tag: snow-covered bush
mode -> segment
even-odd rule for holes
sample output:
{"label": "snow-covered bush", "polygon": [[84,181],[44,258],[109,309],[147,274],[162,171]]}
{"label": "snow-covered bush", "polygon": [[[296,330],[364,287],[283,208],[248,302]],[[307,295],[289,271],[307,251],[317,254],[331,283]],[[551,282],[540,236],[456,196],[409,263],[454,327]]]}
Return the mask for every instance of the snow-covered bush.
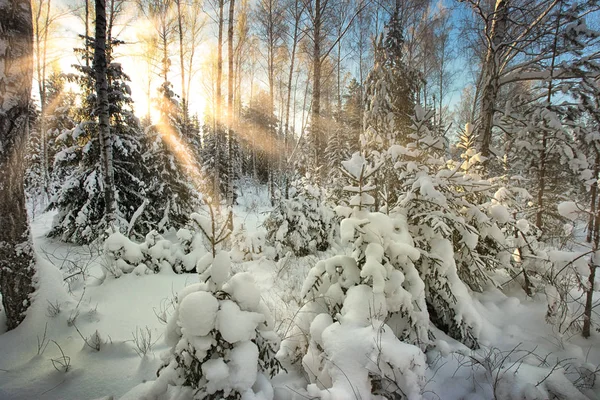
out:
{"label": "snow-covered bush", "polygon": [[282,257],[290,250],[297,256],[304,256],[328,249],[331,245],[335,229],[334,213],[325,203],[325,193],[321,188],[311,185],[307,178],[297,181],[294,187],[290,188],[290,199],[279,199],[274,209],[264,221],[264,226],[267,231],[267,241],[275,247],[277,254],[277,258]]}
{"label": "snow-covered bush", "polygon": [[213,256],[221,247],[221,243],[229,237],[229,231],[226,227],[227,221],[216,221],[218,217],[210,206],[212,218],[198,213],[191,213],[187,227],[178,230],[174,240],[167,239],[154,230],[147,234],[144,242],[137,244],[119,232],[111,234],[106,241],[104,247],[109,266],[107,270],[117,278],[124,273],[134,272],[139,275],[147,273],[170,269],[177,273],[195,272],[199,265],[204,265],[208,256]]}
{"label": "snow-covered bush", "polygon": [[256,259],[265,255],[265,252],[272,253],[272,247],[268,247],[266,243],[266,232],[263,230],[259,230],[251,232],[245,229],[244,224],[242,224],[240,228],[235,230],[232,235],[232,259],[236,261],[250,261]]}
{"label": "snow-covered bush", "polygon": [[158,399],[176,398],[183,399],[240,399],[273,400],[273,389],[269,380],[279,369],[279,363],[274,356],[278,338],[272,330],[272,320],[251,275],[247,273],[240,273],[229,278],[230,261],[228,252],[219,252],[200,274],[201,282],[184,288],[178,297],[178,305],[167,326],[166,339],[171,348],[165,356],[157,378],[148,394],[149,398]]}
{"label": "snow-covered bush", "polygon": [[595,374],[592,364],[583,364],[572,359],[554,359],[551,354],[545,355],[536,354],[535,350],[526,350],[519,345],[507,350],[502,350],[498,348],[481,348],[468,354],[454,353],[459,363],[472,369],[472,379],[476,381],[483,398],[502,400],[515,400],[526,399],[536,400],[557,399],[584,400],[589,399],[579,389],[591,388],[589,380],[584,383],[586,379]]}
{"label": "snow-covered bush", "polygon": [[[368,206],[373,200],[361,186],[349,186],[345,188],[354,194],[350,202],[355,208],[338,207],[337,212],[346,217],[341,224],[341,241],[347,248],[346,254],[340,254],[319,262],[313,267],[304,283],[301,294],[306,303],[299,312],[290,337],[283,342],[279,357],[301,363],[310,380],[309,396],[328,398],[370,398],[374,395],[396,398],[402,394],[411,399],[418,398],[424,383],[425,358],[418,344],[424,348],[428,341],[428,317],[424,294],[424,285],[413,263],[421,255],[414,247],[404,219],[368,211]],[[364,159],[356,154],[344,166],[346,174],[354,177],[353,181],[362,182],[368,168]],[[398,338],[410,342],[403,344]]]}
{"label": "snow-covered bush", "polygon": [[424,282],[429,314],[432,322],[440,329],[470,347],[477,347],[478,330],[481,326],[480,317],[473,307],[469,289],[480,291],[493,282],[489,278],[495,269],[510,265],[510,252],[506,247],[505,236],[498,224],[504,222],[509,213],[502,205],[492,206],[488,200],[493,193],[490,182],[482,179],[470,168],[477,162],[477,154],[471,154],[458,165],[447,160],[437,144],[438,139],[428,129],[426,121],[429,114],[417,107],[410,142],[405,146],[393,145],[386,155],[392,159],[401,184],[397,206],[389,213],[402,215],[407,221],[410,232],[421,255],[415,266]]}

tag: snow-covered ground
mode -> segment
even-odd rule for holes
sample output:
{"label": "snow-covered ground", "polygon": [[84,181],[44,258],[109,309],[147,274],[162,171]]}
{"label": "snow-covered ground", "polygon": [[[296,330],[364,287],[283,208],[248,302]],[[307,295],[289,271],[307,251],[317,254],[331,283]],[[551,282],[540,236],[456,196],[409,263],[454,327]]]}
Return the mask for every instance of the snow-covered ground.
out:
{"label": "snow-covered ground", "polygon": [[[145,382],[155,380],[161,353],[169,349],[164,343],[165,319],[175,308],[175,296],[185,286],[198,281],[197,274],[178,274],[165,270],[157,274],[136,275],[132,273],[116,278],[105,272],[106,258],[96,249],[65,244],[44,237],[52,222],[52,213],[45,213],[32,222],[34,241],[39,257],[39,291],[24,323],[14,330],[0,335],[0,399],[92,399],[109,398],[140,399],[148,386]],[[600,384],[594,382],[599,373],[594,373],[600,363],[600,335],[596,332],[587,340],[576,334],[560,334],[545,319],[547,303],[542,294],[531,300],[517,290],[510,297],[496,289],[476,296],[475,306],[484,319],[480,340],[482,347],[474,352],[434,329],[436,347],[427,352],[428,370],[424,396],[428,399],[534,399],[535,388],[546,386],[567,387],[565,377],[576,383],[586,395],[565,391],[564,396],[570,399],[600,399]],[[234,263],[233,272],[246,271],[252,275],[275,320],[275,329],[283,339],[290,333],[294,317],[300,306],[300,291],[305,278],[318,257],[310,257],[274,262],[263,256],[250,261]],[[237,227],[243,224],[247,235],[255,235],[269,207],[265,192],[247,192],[235,210]],[[274,379],[275,399],[309,399],[305,391],[307,383],[299,372],[290,370]],[[0,312],[0,327],[5,316]]]}

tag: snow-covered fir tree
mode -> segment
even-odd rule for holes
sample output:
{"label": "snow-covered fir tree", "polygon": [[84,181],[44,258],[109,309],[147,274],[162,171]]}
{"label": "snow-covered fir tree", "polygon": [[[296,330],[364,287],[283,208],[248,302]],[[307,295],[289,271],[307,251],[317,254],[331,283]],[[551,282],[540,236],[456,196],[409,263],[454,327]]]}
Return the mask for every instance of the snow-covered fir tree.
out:
{"label": "snow-covered fir tree", "polygon": [[392,217],[382,213],[370,211],[375,199],[368,193],[375,188],[368,184],[369,179],[377,170],[356,152],[351,159],[343,163],[344,171],[351,183],[344,189],[351,194],[350,207],[339,207],[335,210],[342,218],[340,233],[344,253],[319,261],[311,270],[304,283],[301,294],[306,302],[299,312],[289,337],[283,342],[279,357],[301,364],[309,379],[308,395],[325,399],[332,394],[340,398],[370,398],[375,395],[391,398],[419,398],[424,382],[425,358],[419,346],[424,349],[429,341],[429,323],[423,282],[414,264],[420,257],[409,232],[406,219],[402,216]]}
{"label": "snow-covered fir tree", "polygon": [[166,341],[171,347],[169,352],[165,354],[157,379],[152,385],[149,397],[156,399],[178,398],[211,399],[273,399],[273,389],[269,380],[280,370],[280,362],[274,357],[280,340],[273,331],[273,320],[261,297],[250,273],[240,273],[230,276],[230,262],[229,253],[222,250],[216,235],[226,229],[226,223],[215,228],[215,220],[197,215],[195,220],[208,241],[213,244],[211,252],[196,260],[196,269],[199,274],[200,283],[187,286],[177,296],[177,307],[168,324],[166,331]]}
{"label": "snow-covered fir tree", "polygon": [[[398,174],[400,185],[397,206],[389,213],[402,215],[407,219],[409,230],[421,255],[416,265],[425,286],[425,294],[431,321],[440,329],[471,347],[478,347],[476,338],[481,327],[480,315],[473,308],[469,290],[480,291],[490,283],[491,271],[509,265],[510,251],[505,248],[505,237],[498,224],[505,224],[509,218],[509,212],[501,206],[492,209],[485,199],[489,199],[494,195],[490,183],[481,179],[474,170],[473,165],[479,156],[467,148],[464,160],[457,165],[446,161],[441,140],[429,130],[427,120],[430,113],[417,106],[413,120],[413,130],[408,136],[409,143],[405,146],[392,146],[388,153]],[[467,163],[470,167],[465,171]]]}
{"label": "snow-covered fir tree", "polygon": [[29,125],[29,140],[27,144],[27,151],[25,157],[25,163],[24,184],[26,196],[26,200],[28,204],[32,218],[35,218],[36,214],[43,205],[44,186],[43,155],[41,131],[37,127],[36,121],[39,117],[37,110],[33,109],[30,110]]}
{"label": "snow-covered fir tree", "polygon": [[[77,65],[78,74],[70,75],[69,79],[79,84],[82,89],[80,100],[81,105],[73,110],[73,119],[78,124],[72,129],[64,129],[55,140],[63,147],[55,156],[53,173],[55,182],[59,183],[60,187],[52,198],[49,207],[58,211],[49,235],[58,237],[62,240],[77,243],[88,243],[98,238],[108,227],[105,220],[100,161],[100,152],[97,133],[97,122],[95,118],[96,96],[94,90],[95,81],[93,68],[85,65]],[[137,119],[133,114],[128,77],[123,71],[120,64],[112,62],[108,65],[110,114],[114,168],[117,228],[133,232],[139,228],[143,231],[140,225],[128,227],[137,210],[147,201],[145,196],[149,187],[145,181],[148,175],[146,165],[142,160],[143,143],[144,138]],[[77,51],[85,58],[91,58],[92,52],[88,49]],[[136,218],[135,224],[144,223],[144,218]],[[113,41],[112,46],[118,45],[119,41]]]}
{"label": "snow-covered fir tree", "polygon": [[[45,126],[46,130],[46,153],[42,144],[43,136],[41,130],[41,115],[33,110],[30,119],[30,139],[28,146],[26,179],[25,183],[28,199],[35,214],[37,208],[44,209],[47,204],[47,196],[51,196],[61,184],[60,178],[53,174],[53,163],[56,153],[61,150],[61,145],[56,143],[57,137],[65,130],[74,128],[75,124],[72,117],[72,109],[75,102],[75,93],[66,90],[66,75],[53,71],[46,81],[46,97],[47,101]],[[44,187],[48,183],[48,193],[44,193]],[[45,167],[44,158],[48,159]],[[57,181],[50,181],[53,176]],[[44,177],[45,172],[48,176]]]}
{"label": "snow-covered fir tree", "polygon": [[199,204],[199,191],[204,182],[201,172],[199,163],[194,152],[192,139],[187,139],[182,136],[180,124],[180,116],[181,112],[169,82],[164,82],[159,89],[159,95],[157,102],[160,112],[160,121],[146,129],[146,142],[145,151],[142,157],[149,170],[150,178],[148,185],[148,196],[143,206],[136,213],[143,221],[154,221],[145,225],[142,231],[144,235],[154,229],[164,232],[172,228],[178,229],[186,224],[189,216]]}
{"label": "snow-covered fir tree", "polygon": [[381,152],[388,149],[393,144],[406,144],[410,127],[412,123],[411,118],[415,104],[416,92],[419,85],[419,74],[408,67],[404,59],[404,44],[403,29],[396,9],[386,26],[384,34],[379,39],[375,53],[375,63],[365,82],[364,119],[364,131],[362,141],[362,148],[368,154],[374,150]]}
{"label": "snow-covered fir tree", "polygon": [[272,110],[269,110],[269,94],[261,90],[253,99],[250,99],[250,104],[243,109],[241,120],[239,127],[240,140],[240,144],[243,160],[242,170],[245,176],[250,176],[262,183],[267,183],[269,180],[269,174],[273,172],[277,158],[275,153],[279,145],[277,142],[277,120]]}
{"label": "snow-covered fir tree", "polygon": [[298,180],[291,185],[289,199],[279,198],[276,202],[275,207],[265,220],[263,224],[267,231],[267,241],[274,246],[278,257],[283,257],[290,251],[297,256],[304,256],[328,249],[332,242],[336,224],[332,210],[325,203],[325,191],[321,188],[312,184],[310,176]]}

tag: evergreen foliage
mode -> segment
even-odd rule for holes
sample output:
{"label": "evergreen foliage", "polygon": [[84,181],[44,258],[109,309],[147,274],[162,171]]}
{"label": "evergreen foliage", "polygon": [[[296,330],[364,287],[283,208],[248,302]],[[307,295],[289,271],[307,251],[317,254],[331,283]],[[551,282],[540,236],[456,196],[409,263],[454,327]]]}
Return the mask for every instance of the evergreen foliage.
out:
{"label": "evergreen foliage", "polygon": [[374,150],[381,152],[386,150],[392,145],[397,143],[405,145],[408,141],[407,136],[412,123],[411,118],[415,104],[416,92],[418,87],[419,77],[418,73],[407,66],[404,59],[404,40],[401,23],[397,13],[394,13],[388,23],[384,34],[379,40],[375,54],[375,63],[366,80],[365,86],[364,117],[364,136],[362,140],[362,147],[368,154]]}
{"label": "evergreen foliage", "polygon": [[284,256],[288,251],[292,251],[296,256],[304,256],[328,249],[332,243],[335,230],[335,224],[333,212],[325,203],[325,194],[324,190],[310,183],[310,178],[302,178],[291,186],[289,199],[278,199],[274,208],[264,222],[264,226],[267,231],[266,241],[275,247],[278,258]]}
{"label": "evergreen foliage", "polygon": [[[335,210],[343,217],[340,231],[344,253],[317,262],[306,279],[301,292],[305,304],[299,312],[292,333],[282,344],[281,356],[301,363],[311,382],[324,391],[341,393],[350,396],[342,375],[337,373],[335,362],[353,352],[352,363],[358,365],[364,375],[365,385],[358,383],[355,389],[362,398],[370,398],[372,393],[387,398],[412,398],[419,395],[424,381],[423,377],[424,357],[417,344],[424,349],[428,342],[429,321],[424,293],[424,285],[414,264],[421,254],[413,245],[406,221],[402,216],[394,217],[368,210],[375,200],[367,192],[374,188],[365,183],[377,170],[356,152],[351,159],[343,163],[344,171],[352,183],[344,189],[351,194],[350,207],[339,207]],[[403,355],[401,360],[390,355],[396,353]],[[346,339],[353,337],[353,345],[349,346]],[[372,345],[363,347],[363,339]],[[343,368],[352,368],[347,363]],[[311,394],[319,396],[319,391]]]}
{"label": "evergreen foliage", "polygon": [[261,91],[251,100],[249,106],[243,109],[239,131],[241,148],[243,161],[242,168],[242,172],[247,176],[251,176],[262,183],[267,183],[269,179],[269,173],[275,168],[277,145],[277,120],[272,110],[269,110],[269,100],[268,93]]}
{"label": "evergreen foliage", "polygon": [[139,232],[144,235],[154,229],[164,232],[172,228],[178,229],[184,226],[188,220],[188,216],[192,213],[199,203],[199,196],[198,191],[203,183],[198,161],[194,155],[192,138],[187,139],[182,136],[180,122],[181,111],[173,93],[169,82],[164,82],[160,89],[157,101],[161,115],[161,120],[156,124],[146,128],[146,144],[143,159],[149,169],[150,179],[148,183],[148,200],[138,213],[144,221],[154,221],[144,225],[144,229]]}
{"label": "evergreen foliage", "polygon": [[[280,364],[274,355],[279,341],[272,329],[272,319],[263,303],[251,275],[245,272],[231,276],[229,253],[217,250],[216,254],[211,253],[198,261],[197,268],[202,283],[190,285],[179,294],[177,307],[167,326],[166,339],[171,348],[163,359],[163,365],[158,372],[158,378],[152,385],[152,397],[163,398],[172,385],[182,394],[187,393],[198,399],[238,399],[269,394],[273,390],[269,381],[280,369]],[[218,238],[212,235],[222,228],[208,230],[208,226],[214,226],[215,221],[198,216],[196,220],[209,240],[214,243]]]}
{"label": "evergreen foliage", "polygon": [[[96,100],[94,88],[94,70],[84,65],[77,65],[78,74],[70,75],[68,79],[78,83],[82,89],[81,105],[73,110],[73,119],[77,123],[73,129],[64,129],[56,140],[61,143],[62,149],[56,154],[53,173],[55,182],[60,182],[61,186],[51,200],[49,207],[59,210],[49,235],[65,241],[77,243],[88,243],[94,240],[108,228],[105,221],[102,188],[99,147],[95,114]],[[128,78],[118,63],[112,63],[108,66],[109,86],[109,96],[114,167],[117,228],[125,229],[138,208],[143,204],[148,187],[145,182],[148,172],[142,159],[143,143],[144,139],[137,118],[133,115]],[[91,50],[77,50],[83,57],[91,58]],[[111,44],[115,46],[120,43],[115,41]],[[144,223],[143,219],[138,219],[138,223]]]}

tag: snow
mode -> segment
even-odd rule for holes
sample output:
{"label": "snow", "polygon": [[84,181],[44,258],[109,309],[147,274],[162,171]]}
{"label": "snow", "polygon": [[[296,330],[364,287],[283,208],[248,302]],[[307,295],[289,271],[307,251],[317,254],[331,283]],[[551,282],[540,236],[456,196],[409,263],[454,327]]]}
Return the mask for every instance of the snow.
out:
{"label": "snow", "polygon": [[261,299],[260,291],[256,286],[253,276],[249,273],[239,273],[235,275],[224,285],[223,290],[231,295],[233,300],[238,304],[241,310],[248,311],[253,311],[257,310]]}
{"label": "snow", "polygon": [[575,202],[571,201],[565,201],[558,204],[558,211],[561,216],[569,220],[573,220],[577,219],[578,215],[582,211],[579,206]]}
{"label": "snow", "polygon": [[[180,240],[190,240],[191,231],[150,236],[146,242],[139,245],[122,236],[111,236],[105,243],[107,252],[135,268],[117,279],[107,271],[109,259],[94,254],[91,248],[63,244],[43,237],[52,220],[52,214],[42,214],[33,224],[34,242],[39,253],[38,280],[40,286],[24,323],[18,329],[0,335],[0,398],[15,399],[126,399],[190,397],[192,392],[171,387],[158,390],[155,382],[174,382],[177,376],[166,372],[157,380],[156,373],[162,363],[160,354],[177,345],[192,344],[201,356],[217,343],[209,330],[216,330],[232,345],[227,354],[209,360],[201,366],[208,391],[240,389],[243,400],[287,400],[311,397],[325,399],[381,399],[371,395],[373,377],[395,378],[409,399],[492,399],[495,392],[498,399],[546,399],[555,396],[578,400],[599,398],[599,386],[577,390],[572,384],[577,378],[599,381],[595,371],[600,362],[600,337],[594,333],[587,341],[571,333],[561,334],[545,320],[548,308],[554,306],[559,295],[558,288],[550,285],[530,299],[522,293],[490,289],[481,294],[470,292],[457,277],[451,242],[443,239],[433,240],[429,255],[440,260],[456,298],[457,317],[468,322],[479,339],[481,348],[473,351],[431,326],[433,338],[424,355],[420,347],[399,341],[395,334],[407,324],[398,315],[383,322],[382,315],[411,310],[415,324],[428,323],[427,305],[414,301],[426,289],[413,262],[422,259],[401,216],[389,222],[390,218],[380,213],[347,214],[339,233],[346,243],[355,243],[361,230],[367,263],[361,270],[352,256],[336,250],[278,263],[261,256],[241,261],[231,261],[228,255],[197,254],[199,268],[222,284],[222,300],[211,293],[211,282],[201,282],[197,274],[174,274],[170,262],[178,257],[172,244]],[[285,339],[278,355],[299,357],[315,372],[312,383],[293,365],[272,380],[257,371],[258,347],[253,341],[266,325],[276,327],[278,335]],[[589,256],[578,258],[584,251],[547,251],[547,256],[557,270],[573,261],[576,271],[589,273]],[[137,355],[134,336],[148,327],[153,345],[145,355]],[[324,302],[306,299],[310,286],[320,281],[322,298],[338,306],[335,315],[328,313]],[[142,256],[145,251],[170,265],[155,274]],[[234,210],[247,218],[246,230],[257,230],[263,215]],[[76,330],[89,339],[97,331],[103,341],[100,351],[90,350]],[[61,349],[71,362],[69,372],[57,371],[51,362],[61,358]],[[86,273],[67,279],[72,259]],[[37,344],[46,331],[47,348],[37,355]],[[529,225],[524,220],[517,220],[517,227],[526,234]],[[460,239],[472,244],[475,239],[464,232]],[[393,239],[388,242],[377,240],[385,235]],[[262,315],[268,307],[274,317]],[[390,268],[388,264],[402,265],[402,269]],[[224,271],[236,273],[228,280]],[[381,256],[385,248],[390,261]]]}
{"label": "snow", "polygon": [[254,339],[256,335],[255,331],[259,324],[265,321],[264,315],[255,312],[243,311],[240,308],[235,302],[226,300],[222,302],[217,317],[217,322],[216,327],[227,342],[232,343]]}
{"label": "snow", "polygon": [[186,334],[197,336],[204,336],[214,329],[219,307],[218,301],[208,292],[199,291],[189,294],[182,299],[179,308],[179,321]]}
{"label": "snow", "polygon": [[504,224],[508,222],[510,218],[510,214],[509,213],[505,206],[499,204],[495,204],[490,207],[490,213],[493,218],[500,224]]}
{"label": "snow", "polygon": [[229,379],[230,371],[228,366],[222,358],[218,358],[209,360],[203,364],[201,368],[204,376],[207,380],[207,393],[212,394],[219,390],[223,390],[229,387]]}
{"label": "snow", "polygon": [[230,362],[229,364],[229,368],[231,387],[240,391],[244,392],[250,389],[253,385],[257,378],[258,347],[253,342],[246,340],[234,346],[229,355]]}

